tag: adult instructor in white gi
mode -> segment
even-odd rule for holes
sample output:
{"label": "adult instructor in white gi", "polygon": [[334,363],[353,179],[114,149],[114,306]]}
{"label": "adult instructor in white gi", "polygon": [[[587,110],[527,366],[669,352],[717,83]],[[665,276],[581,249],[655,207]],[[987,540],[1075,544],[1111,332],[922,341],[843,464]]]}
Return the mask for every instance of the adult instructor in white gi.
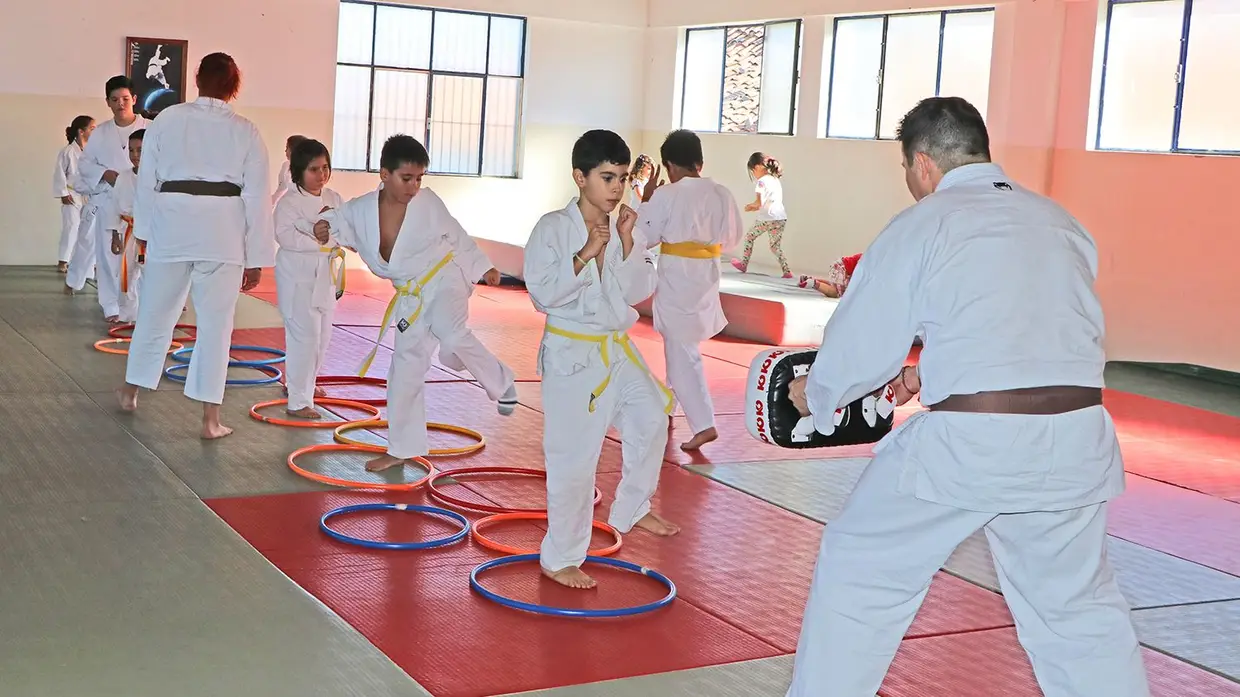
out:
{"label": "adult instructor in white gi", "polygon": [[200,96],[196,101],[166,108],[147,130],[134,205],[134,235],[148,242],[138,316],[129,349],[125,385],[116,391],[122,410],[135,411],[139,387],[157,388],[175,326],[190,292],[197,319],[197,337],[186,377],[185,396],[203,403],[202,439],[222,438],[233,431],[220,423],[220,407],[225,389],[235,307],[240,290],[252,289],[260,281],[262,268],[274,264],[275,247],[270,199],[267,149],[255,125],[234,112],[230,104],[240,90],[241,74],[232,58],[220,52],[203,57],[196,78]]}
{"label": "adult instructor in white gi", "polygon": [[[843,509],[826,527],[799,643],[789,697],[873,697],[936,572],[960,543],[981,528],[989,541],[1001,587],[1042,690],[1047,697],[1147,697],[1150,691],[1128,609],[1106,557],[1106,503],[1124,490],[1123,466],[1112,421],[1102,405],[1104,319],[1094,288],[1097,252],[1091,236],[1059,205],[1012,182],[990,159],[988,134],[979,111],[960,98],[935,98],[920,102],[903,120],[899,132],[907,185],[917,203],[895,217],[864,254],[845,295],[830,321],[809,378],[793,382],[792,399],[824,435],[833,432],[833,411],[886,384],[893,384],[902,403],[919,391],[930,410],[917,413],[876,446],[875,455]],[[902,368],[915,334],[925,342],[918,368]]]}

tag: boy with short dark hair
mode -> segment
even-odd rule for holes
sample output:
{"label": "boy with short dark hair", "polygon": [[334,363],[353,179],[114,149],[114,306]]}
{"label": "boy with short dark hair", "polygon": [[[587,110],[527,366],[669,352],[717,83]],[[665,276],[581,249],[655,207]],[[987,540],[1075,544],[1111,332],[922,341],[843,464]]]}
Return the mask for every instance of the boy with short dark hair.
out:
{"label": "boy with short dark hair", "polygon": [[[639,317],[633,306],[651,296],[656,286],[656,273],[646,240],[636,227],[637,213],[619,202],[625,197],[631,152],[621,137],[611,131],[595,130],[582,135],[572,152],[573,176],[580,192],[565,208],[542,216],[525,247],[524,276],[533,305],[547,317],[538,359],[545,418],[543,444],[547,476],[548,530],[541,546],[542,573],[565,586],[587,589],[597,584],[581,570],[592,535],[593,490],[597,465],[608,429],[615,424],[622,438],[623,472],[608,522],[623,534],[636,527],[667,537],[680,530],[651,511],[650,501],[656,489],[667,440],[667,420],[672,408],[672,394],[653,376],[626,333]],[[621,212],[615,221],[609,215],[619,204]]]}
{"label": "boy with short dark hair", "polygon": [[500,414],[512,415],[518,402],[514,374],[475,337],[467,325],[468,301],[477,280],[496,286],[502,277],[434,192],[421,186],[430,161],[426,150],[415,138],[395,134],[384,143],[380,160],[381,188],[321,214],[313,232],[321,245],[333,237],[338,245],[355,250],[373,273],[392,282],[396,292],[388,307],[378,341],[358,373],[366,374],[387,329],[387,319],[395,319],[397,332],[388,383],[389,446],[386,454],[367,462],[367,470],[380,471],[429,454],[426,424],[424,382],[438,344],[441,362],[455,370],[468,370],[497,404]]}
{"label": "boy with short dark hair", "polygon": [[137,317],[139,293],[140,263],[145,243],[133,236],[133,211],[145,129],[138,129],[128,136],[128,153],[132,167],[120,172],[116,178],[112,193],[106,200],[100,212],[100,218],[103,229],[111,235],[110,252],[119,259],[119,290],[118,309],[120,322],[135,322]]}

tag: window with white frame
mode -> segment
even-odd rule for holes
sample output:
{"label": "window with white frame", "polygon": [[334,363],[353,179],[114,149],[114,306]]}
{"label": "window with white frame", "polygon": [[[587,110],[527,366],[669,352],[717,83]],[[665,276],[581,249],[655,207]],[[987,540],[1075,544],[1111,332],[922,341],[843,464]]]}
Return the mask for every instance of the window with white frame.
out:
{"label": "window with white frame", "polygon": [[863,139],[894,139],[901,118],[922,99],[938,96],[959,96],[970,102],[985,116],[987,110],[994,23],[994,9],[983,9],[839,18],[834,23],[828,93],[829,97],[825,130],[827,137]]}
{"label": "window with white frame", "polygon": [[388,137],[400,133],[413,136],[425,145],[431,158],[429,173],[480,176],[515,177],[517,173],[517,146],[523,84],[526,23],[525,18],[344,0],[340,4],[333,146],[333,165],[340,170],[378,171],[381,148]]}
{"label": "window with white frame", "polygon": [[1237,95],[1240,73],[1240,0],[1110,0],[1107,9],[1107,27],[1101,81],[1095,148],[1105,150],[1218,153],[1240,154],[1240,99]]}
{"label": "window with white frame", "polygon": [[686,29],[685,56],[682,68],[681,128],[704,132],[791,135],[794,130],[800,50],[801,20],[793,20],[751,25]]}

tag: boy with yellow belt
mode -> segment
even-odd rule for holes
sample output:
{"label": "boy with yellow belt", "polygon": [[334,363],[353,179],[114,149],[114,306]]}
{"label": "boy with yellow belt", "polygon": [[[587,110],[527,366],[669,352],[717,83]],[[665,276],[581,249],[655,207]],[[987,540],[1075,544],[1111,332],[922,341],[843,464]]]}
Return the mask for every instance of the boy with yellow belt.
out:
{"label": "boy with yellow belt", "polygon": [[700,139],[692,131],[678,130],[668,135],[659,151],[670,183],[660,187],[657,171],[646,188],[638,226],[651,246],[659,245],[658,283],[653,303],[655,329],[663,336],[668,381],[686,416],[694,437],[680,446],[685,451],[694,451],[717,438],[713,405],[706,380],[699,343],[718,334],[728,324],[720,303],[720,257],[723,250],[737,245],[745,234],[739,206],[728,189],[701,174],[704,159]]}

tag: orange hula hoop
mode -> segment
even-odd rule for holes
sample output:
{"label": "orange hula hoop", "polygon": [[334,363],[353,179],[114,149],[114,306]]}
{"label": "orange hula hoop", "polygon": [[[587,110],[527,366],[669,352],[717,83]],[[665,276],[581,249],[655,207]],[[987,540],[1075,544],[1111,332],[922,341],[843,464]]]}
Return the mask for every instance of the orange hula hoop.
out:
{"label": "orange hula hoop", "polygon": [[316,405],[328,405],[352,408],[367,412],[368,416],[361,419],[353,420],[336,421],[320,419],[315,420],[307,419],[283,418],[267,416],[259,413],[260,409],[287,404],[288,399],[280,399],[261,402],[252,406],[249,413],[252,418],[261,422],[279,426],[316,429],[335,428],[345,425],[370,421],[379,417],[380,413],[378,407],[357,401],[331,398],[315,398]]}
{"label": "orange hula hoop", "polygon": [[[387,389],[387,379],[367,376],[362,377],[347,375],[316,376],[315,386],[322,386],[369,385]],[[386,395],[382,398],[354,399],[352,401],[373,406],[387,406]]]}
{"label": "orange hula hoop", "polygon": [[[546,509],[502,507],[484,503],[476,503],[454,497],[444,493],[436,486],[440,479],[449,478],[456,480],[456,484],[463,484],[462,479],[474,475],[500,475],[529,476],[546,478],[546,471],[529,468],[486,466],[477,466],[438,471],[427,483],[427,491],[430,497],[443,504],[469,512],[493,514],[540,514],[545,516]],[[601,490],[596,486],[594,490],[593,506],[598,506],[602,499]]]}
{"label": "orange hula hoop", "polygon": [[[511,546],[500,543],[481,534],[480,529],[500,522],[524,520],[547,520],[547,513],[530,513],[499,513],[478,520],[473,523],[471,529],[471,535],[478,544],[488,549],[510,555],[538,554],[539,550],[535,549],[531,550]],[[597,551],[587,552],[592,556],[611,556],[620,550],[622,546],[622,536],[615,528],[604,522],[592,519],[592,527],[596,530],[601,530],[614,536],[615,541],[612,545]]]}
{"label": "orange hula hoop", "polygon": [[[114,338],[130,338],[132,331],[134,328],[134,323],[127,323],[111,327],[108,331],[108,336]],[[182,338],[183,341],[196,341],[196,325],[184,324],[176,324],[173,331],[180,330],[186,332],[189,336]],[[129,335],[124,333],[129,331]]]}
{"label": "orange hula hoop", "polygon": [[[119,338],[107,338],[98,340],[93,345],[95,349],[104,353],[116,355],[128,355],[128,349],[113,348],[109,345],[116,344],[129,344],[132,340],[127,337],[121,337]],[[172,341],[170,347],[167,352],[169,354],[184,347],[180,342]]]}
{"label": "orange hula hoop", "polygon": [[333,477],[309,471],[296,465],[296,459],[303,455],[319,452],[356,452],[376,454],[386,454],[386,448],[378,446],[356,445],[344,445],[332,443],[327,443],[304,447],[294,451],[287,457],[287,465],[296,474],[311,481],[332,486],[351,489],[365,489],[387,491],[413,491],[423,486],[436,472],[434,467],[426,458],[416,457],[410,460],[427,470],[427,474],[419,480],[408,483],[400,483],[364,482]]}

